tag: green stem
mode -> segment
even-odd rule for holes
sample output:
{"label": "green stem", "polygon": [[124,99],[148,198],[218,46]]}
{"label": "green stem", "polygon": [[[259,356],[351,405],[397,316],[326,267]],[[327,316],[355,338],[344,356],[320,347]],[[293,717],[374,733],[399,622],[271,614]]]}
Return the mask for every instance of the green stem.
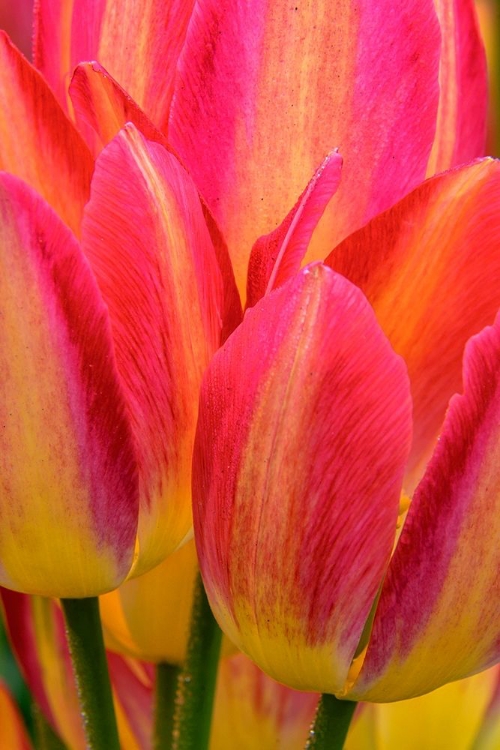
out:
{"label": "green stem", "polygon": [[331,695],[323,694],[319,702],[315,720],[305,750],[342,750],[357,703],[349,701],[339,700]]}
{"label": "green stem", "polygon": [[176,721],[176,750],[206,750],[209,746],[212,712],[215,690],[222,634],[211,612],[201,578],[198,573],[191,618],[191,625],[186,662],[180,678],[180,691]]}
{"label": "green stem", "polygon": [[87,747],[91,750],[120,750],[116,721],[99,614],[99,603],[97,597],[82,599],[62,599],[61,602],[65,618],[67,634],[87,740]]}
{"label": "green stem", "polygon": [[154,740],[153,744],[154,750],[171,750],[173,743],[174,717],[176,701],[178,679],[180,672],[180,668],[176,666],[165,663],[159,663],[156,668],[155,693],[155,701]]}

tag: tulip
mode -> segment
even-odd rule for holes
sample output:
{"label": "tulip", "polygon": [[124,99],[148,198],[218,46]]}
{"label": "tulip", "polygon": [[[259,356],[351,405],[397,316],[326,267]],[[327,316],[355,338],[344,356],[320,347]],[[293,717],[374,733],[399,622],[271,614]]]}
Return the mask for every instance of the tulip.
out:
{"label": "tulip", "polygon": [[[193,501],[197,550],[209,600],[223,631],[268,674],[295,689],[320,691],[351,700],[390,701],[416,696],[495,664],[499,659],[498,545],[494,545],[498,475],[496,422],[500,405],[496,391],[500,354],[500,318],[493,324],[498,307],[500,164],[487,159],[430,180],[332,251],[325,264],[309,266],[258,301],[210,364],[203,383],[193,468]],[[398,516],[403,517],[408,489],[413,498],[394,554]],[[464,345],[463,386],[460,379]]]}
{"label": "tulip", "polygon": [[[244,294],[249,253],[255,239],[276,227],[326,154],[337,145],[349,167],[308,251],[307,261],[324,257],[325,241],[330,247],[398,200],[428,175],[483,155],[486,123],[485,61],[471,2],[412,0],[396,14],[390,2],[345,4],[337,1],[320,7],[262,0],[247,5],[228,1],[171,4],[166,14],[164,2],[132,2],[118,15],[112,3],[83,0],[71,4],[63,0],[43,0],[38,4],[34,60],[63,107],[72,113],[90,148],[96,153],[128,119],[134,122],[148,137],[164,135],[187,166],[228,244],[240,292]],[[84,64],[84,60],[97,60],[99,64]],[[439,55],[441,36],[445,42]]]}
{"label": "tulip", "polygon": [[2,366],[6,380],[2,399],[3,429],[1,435],[4,491],[0,580],[5,586],[22,591],[51,596],[86,597],[115,588],[132,571],[147,570],[175,549],[191,531],[190,462],[197,410],[191,394],[197,391],[203,367],[220,340],[219,302],[222,286],[214,252],[196,192],[178,163],[161,147],[149,143],[131,126],[108,147],[96,164],[91,197],[84,214],[81,246],[39,197],[13,177],[3,176],[2,268]]}
{"label": "tulip", "polygon": [[[384,323],[357,267],[338,273],[337,256],[295,275],[301,263],[317,260],[409,192],[425,214],[426,192],[416,187],[427,176],[482,155],[485,133],[484,63],[471,2],[412,0],[397,14],[389,2],[331,3],[328,8],[267,2],[130,3],[121,15],[111,3],[40,0],[36,10],[34,69],[3,38],[0,41],[0,97],[16,103],[8,117],[0,115],[0,166],[25,182],[7,178],[6,199],[18,225],[31,227],[31,243],[13,229],[18,285],[7,289],[6,365],[10,401],[21,400],[13,416],[4,409],[8,427],[2,448],[13,477],[21,476],[21,457],[30,456],[34,479],[18,487],[8,473],[9,490],[16,502],[7,505],[0,582],[23,591],[80,598],[113,589],[128,577],[151,569],[191,536],[190,466],[201,376],[218,346],[241,321],[238,290],[254,308],[211,365],[202,397],[194,480],[198,542],[206,583],[220,621],[272,673],[297,660],[298,682],[312,661],[277,647],[270,661],[252,629],[254,566],[247,575],[242,552],[257,563],[257,545],[237,539],[238,524],[207,517],[212,503],[233,519],[233,494],[226,468],[213,455],[228,444],[247,461],[237,481],[270,487],[255,469],[270,457],[232,440],[250,424],[278,449],[277,465],[290,449],[310,442],[300,471],[326,477],[290,484],[290,504],[268,503],[269,521],[282,518],[284,547],[290,564],[306,544],[306,565],[302,575],[284,568],[282,595],[268,644],[282,643],[281,615],[286,629],[315,649],[293,617],[303,587],[313,587],[315,605],[326,573],[318,577],[317,510],[333,486],[341,499],[328,520],[338,542],[325,558],[331,568],[343,560],[312,627],[319,629],[320,653],[306,683],[347,695],[368,640],[369,614],[390,563],[402,487],[413,495],[460,374],[456,370],[465,341],[491,321],[498,304],[490,277],[481,308],[454,329],[447,378],[439,376],[428,418],[421,418],[432,367],[423,376],[415,336],[406,347]],[[449,178],[453,188],[471,196],[487,171],[476,202],[487,200],[495,179],[487,162]],[[36,383],[34,361],[16,341],[26,339],[40,361],[47,350],[53,363],[35,390],[35,404],[21,389],[23,367]],[[210,383],[220,378],[239,379],[238,361],[257,348],[274,379],[253,362],[233,393],[242,393],[242,404],[232,402],[232,393]],[[61,408],[55,409],[50,449],[70,435],[60,456],[45,451],[39,436],[57,385],[62,384]],[[50,249],[53,267],[36,246],[43,226],[64,239]],[[15,317],[14,299],[27,298],[42,324],[34,336],[33,320]],[[424,319],[424,353],[446,328],[433,327],[445,305],[437,303],[431,325]],[[84,372],[91,336],[102,354],[102,368]],[[340,412],[336,429],[307,420],[321,410]],[[312,510],[290,548],[286,543],[302,525],[301,495],[313,493]],[[245,507],[239,525],[258,532],[261,520]],[[402,280],[412,276],[412,260],[391,259]],[[229,397],[232,419],[214,436],[214,427]],[[75,299],[74,309],[84,306],[89,318],[74,320],[62,302]],[[61,245],[67,246],[76,284],[61,265]],[[287,384],[303,406],[289,419]],[[278,399],[292,428],[282,443]],[[322,664],[332,642],[337,661],[333,675]],[[99,421],[93,416],[99,394],[111,394]],[[262,383],[269,420],[254,407]],[[245,617],[231,613],[231,597],[240,595]],[[480,649],[466,670],[481,668],[488,661]],[[354,490],[360,497],[359,517],[347,511]],[[399,549],[404,541],[422,490],[416,492]],[[64,501],[78,476],[78,505]],[[449,318],[466,294],[458,283]],[[352,350],[368,340],[364,364]],[[250,615],[249,634],[241,639],[240,622]],[[484,274],[494,277],[487,244]],[[22,265],[25,243],[30,247],[28,271]],[[417,412],[411,446],[411,400]],[[444,205],[446,189],[437,183],[435,193]],[[367,276],[379,288],[376,263]],[[58,528],[54,545],[47,543],[49,529]],[[349,447],[349,461],[332,460]],[[331,400],[319,398],[323,381]],[[266,573],[266,543],[259,566]],[[18,554],[18,539],[30,546]],[[362,562],[362,543],[371,554]]]}

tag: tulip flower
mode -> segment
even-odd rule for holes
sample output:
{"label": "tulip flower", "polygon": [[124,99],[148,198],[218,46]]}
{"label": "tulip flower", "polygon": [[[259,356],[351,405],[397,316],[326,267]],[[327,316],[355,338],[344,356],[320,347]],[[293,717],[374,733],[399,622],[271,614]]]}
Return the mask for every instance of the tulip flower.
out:
{"label": "tulip flower", "polygon": [[[197,390],[203,367],[220,340],[219,302],[222,285],[213,249],[197,195],[174,158],[161,147],[149,144],[131,126],[112,143],[96,164],[91,197],[85,211],[81,246],[38,196],[12,177],[3,177],[2,268],[2,347],[6,389],[2,397],[3,429],[0,438],[3,458],[2,551],[0,580],[10,588],[43,595],[81,597],[94,595],[114,588],[135,568],[150,568],[178,546],[190,531],[190,461],[197,409],[190,395]],[[148,209],[154,201],[155,214]]]}
{"label": "tulip flower", "polygon": [[[397,14],[388,0],[316,7],[263,0],[247,5],[228,1],[173,4],[129,2],[123,14],[105,0],[40,0],[36,8],[34,68],[0,37],[0,98],[9,103],[0,116],[0,158],[4,203],[1,351],[6,385],[1,442],[6,490],[2,511],[0,583],[19,591],[75,598],[103,593],[162,562],[191,536],[191,462],[202,374],[207,367],[194,464],[196,535],[206,586],[221,624],[265,669],[294,685],[346,695],[388,696],[399,643],[378,646],[401,564],[410,530],[428,527],[412,520],[434,480],[424,469],[438,434],[457,433],[453,410],[441,432],[447,401],[460,387],[460,362],[465,341],[491,323],[498,306],[496,272],[487,202],[495,206],[495,167],[483,161],[418,188],[425,177],[483,155],[486,93],[484,62],[471,2],[411,0]],[[454,673],[447,649],[434,680],[411,673],[401,689],[411,695],[491,663],[489,630],[466,665],[458,660]],[[457,527],[436,588],[446,601],[448,559],[460,561],[471,540]],[[469,290],[451,275],[449,308],[444,304],[442,278],[461,252],[456,268],[472,277]],[[460,494],[459,508],[481,539],[478,505]],[[447,617],[429,594],[421,611],[422,623],[435,614],[434,634]],[[485,286],[482,302],[457,324],[457,314],[481,282]],[[449,205],[467,231],[442,239]],[[414,498],[395,555],[390,557],[408,493]],[[465,361],[467,367],[493,345],[487,332]],[[423,285],[423,241],[433,259],[431,284]],[[455,655],[473,630],[473,619],[455,635]],[[467,248],[481,236],[481,275]],[[431,351],[446,351],[446,366],[426,367]],[[413,638],[408,670],[420,657],[416,643],[430,644]],[[273,538],[280,539],[286,562],[273,557]],[[237,286],[251,308],[243,322]],[[476,588],[480,611],[489,581]],[[371,610],[380,594],[370,645]],[[303,622],[304,589],[312,599]],[[385,319],[392,306],[399,329]],[[287,493],[283,503],[276,498],[281,482]],[[410,301],[401,293],[405,284],[414,291]],[[380,267],[392,270],[384,287]],[[229,335],[226,347],[209,361]]]}
{"label": "tulip flower", "polygon": [[[258,301],[209,365],[202,389],[193,471],[195,534],[201,568],[211,606],[224,632],[268,674],[298,690],[316,690],[352,700],[389,701],[413,697],[493,665],[499,660],[498,545],[490,543],[496,532],[498,392],[500,333],[498,280],[500,276],[498,201],[500,197],[500,164],[486,160],[431,179],[335,249],[324,264],[310,266]],[[407,487],[413,499],[394,553],[398,516],[403,512]],[[464,344],[463,386],[460,380]]]}

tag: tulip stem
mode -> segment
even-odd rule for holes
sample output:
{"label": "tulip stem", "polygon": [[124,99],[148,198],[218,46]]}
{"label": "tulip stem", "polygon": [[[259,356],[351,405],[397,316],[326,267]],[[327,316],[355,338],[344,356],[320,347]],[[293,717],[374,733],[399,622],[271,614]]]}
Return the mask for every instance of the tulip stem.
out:
{"label": "tulip stem", "polygon": [[323,694],[319,702],[315,719],[305,750],[342,750],[357,703],[349,701],[339,700],[328,694]]}
{"label": "tulip stem", "polygon": [[157,664],[156,670],[155,691],[155,700],[154,739],[153,744],[154,750],[171,750],[173,743],[174,718],[178,681],[180,671],[179,667],[164,662]]}
{"label": "tulip stem", "polygon": [[92,750],[120,750],[119,741],[100,620],[98,597],[81,599],[61,599],[65,619],[67,636],[74,670],[88,748]]}
{"label": "tulip stem", "polygon": [[212,714],[222,634],[212,614],[200,575],[198,574],[195,589],[187,657],[180,679],[178,707],[175,724],[176,750],[206,750],[209,745]]}

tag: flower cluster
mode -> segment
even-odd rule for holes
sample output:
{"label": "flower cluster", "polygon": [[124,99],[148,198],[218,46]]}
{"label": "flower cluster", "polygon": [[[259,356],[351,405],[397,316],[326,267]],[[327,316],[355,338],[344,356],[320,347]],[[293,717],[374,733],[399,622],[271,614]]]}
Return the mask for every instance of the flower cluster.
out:
{"label": "flower cluster", "polygon": [[[34,696],[50,724],[73,749],[85,743],[59,611],[51,600],[99,597],[122,746],[148,748],[151,742],[153,663],[180,668],[186,659],[192,589],[199,565],[209,605],[224,634],[211,747],[302,747],[320,692],[348,702],[391,703],[426,693],[491,668],[475,679],[470,725],[464,719],[456,742],[490,741],[496,728],[500,660],[500,163],[484,156],[487,124],[486,64],[472,0],[41,0],[36,4],[32,63],[0,33],[0,581],[6,625]],[[401,723],[416,709],[369,705],[356,713],[351,747],[397,744]],[[18,719],[2,686],[0,700],[13,747],[25,747]],[[443,718],[472,682],[444,688]]]}

